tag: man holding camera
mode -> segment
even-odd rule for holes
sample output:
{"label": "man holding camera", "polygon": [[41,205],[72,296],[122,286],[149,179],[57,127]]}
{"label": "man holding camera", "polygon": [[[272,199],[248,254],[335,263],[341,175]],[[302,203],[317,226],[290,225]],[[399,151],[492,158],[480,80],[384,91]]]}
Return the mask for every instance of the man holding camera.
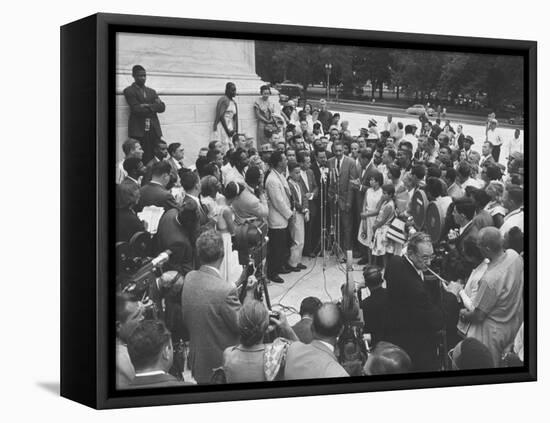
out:
{"label": "man holding camera", "polygon": [[[221,234],[211,229],[201,234],[197,240],[196,245],[197,254],[202,265],[198,271],[193,271],[187,274],[182,293],[183,322],[189,333],[190,341],[189,365],[194,379],[200,384],[210,383],[213,369],[222,366],[223,352],[226,348],[237,344],[239,339],[239,329],[236,315],[241,308],[237,288],[222,279],[219,269],[224,257],[224,246]],[[254,300],[254,291],[256,287],[255,279],[251,276],[246,286],[246,294],[244,302]]]}

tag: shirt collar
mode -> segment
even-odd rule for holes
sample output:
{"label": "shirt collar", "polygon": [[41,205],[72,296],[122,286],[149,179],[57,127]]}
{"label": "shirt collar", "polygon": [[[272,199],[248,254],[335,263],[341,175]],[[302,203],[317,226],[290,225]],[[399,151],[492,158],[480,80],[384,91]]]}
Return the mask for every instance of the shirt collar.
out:
{"label": "shirt collar", "polygon": [[134,375],[137,377],[143,377],[147,376],[162,375],[167,373],[161,370],[156,370],[158,371],[153,371],[137,373]]}
{"label": "shirt collar", "polygon": [[203,266],[213,270],[221,279],[221,274],[219,270],[219,269],[209,265],[205,265]]}
{"label": "shirt collar", "polygon": [[413,262],[412,262],[408,256],[408,255],[405,254],[404,256],[406,259],[410,264],[413,268],[418,274],[422,280],[423,282],[424,280],[424,275],[422,271],[416,268],[416,267]]}

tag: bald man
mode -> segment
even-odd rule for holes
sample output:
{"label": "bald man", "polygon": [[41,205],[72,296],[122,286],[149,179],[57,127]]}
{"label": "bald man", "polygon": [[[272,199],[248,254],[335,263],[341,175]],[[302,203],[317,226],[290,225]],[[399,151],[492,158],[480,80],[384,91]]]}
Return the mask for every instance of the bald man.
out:
{"label": "bald man", "polygon": [[523,283],[524,267],[523,258],[513,249],[504,250],[502,236],[499,230],[493,227],[488,227],[480,230],[478,237],[478,245],[482,254],[489,262],[487,269],[472,291],[471,304],[460,311],[460,318],[462,325],[466,327],[466,337],[476,338],[490,349],[494,362],[498,365],[505,348],[513,342],[515,336],[523,321]]}
{"label": "bald man", "polygon": [[336,343],[343,326],[343,317],[339,307],[335,304],[331,303],[325,303],[313,314],[313,322],[311,327],[313,339],[310,344],[305,344],[301,342],[293,342],[288,349],[284,374],[284,380],[348,377],[349,375],[345,370],[338,362],[334,354],[334,347]]}

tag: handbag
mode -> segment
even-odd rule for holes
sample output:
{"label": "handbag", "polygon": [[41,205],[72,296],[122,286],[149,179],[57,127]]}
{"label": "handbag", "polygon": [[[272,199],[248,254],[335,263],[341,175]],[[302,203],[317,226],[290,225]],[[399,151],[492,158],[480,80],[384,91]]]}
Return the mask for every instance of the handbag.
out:
{"label": "handbag", "polygon": [[403,220],[396,216],[391,222],[386,233],[386,238],[391,241],[395,242],[399,244],[404,244],[407,238],[406,233],[405,227],[406,223]]}

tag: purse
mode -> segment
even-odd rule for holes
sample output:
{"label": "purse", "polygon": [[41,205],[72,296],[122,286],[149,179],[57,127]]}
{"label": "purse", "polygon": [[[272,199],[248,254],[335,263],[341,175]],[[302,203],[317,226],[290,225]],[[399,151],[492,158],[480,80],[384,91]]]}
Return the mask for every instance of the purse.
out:
{"label": "purse", "polygon": [[396,216],[389,225],[388,229],[386,233],[386,238],[391,241],[395,242],[399,244],[404,244],[407,238],[405,227],[406,223],[403,220]]}

